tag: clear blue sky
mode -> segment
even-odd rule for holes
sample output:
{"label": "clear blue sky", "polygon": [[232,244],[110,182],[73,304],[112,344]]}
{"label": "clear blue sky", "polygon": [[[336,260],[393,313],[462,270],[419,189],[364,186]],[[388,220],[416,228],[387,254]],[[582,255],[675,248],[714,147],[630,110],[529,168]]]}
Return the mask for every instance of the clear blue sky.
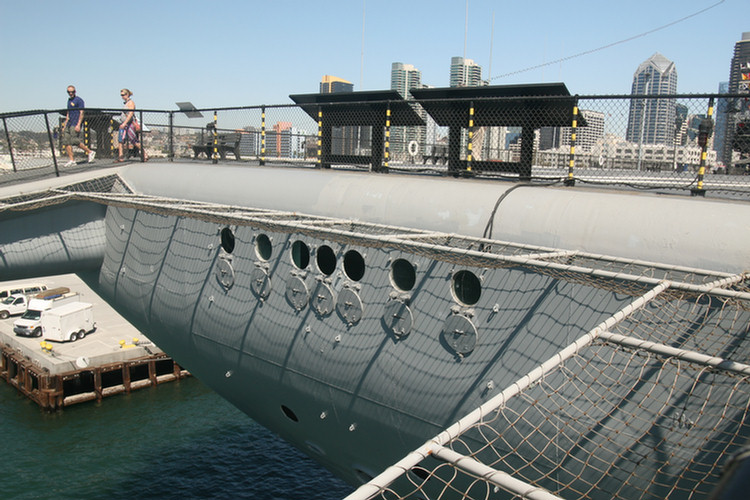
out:
{"label": "clear blue sky", "polygon": [[[604,0],[516,2],[483,0],[468,0],[468,34],[465,38],[467,0],[330,0],[325,2],[296,0],[253,1],[92,0],[0,0],[0,31],[4,43],[0,55],[0,112],[65,107],[65,86],[74,84],[88,106],[120,108],[119,88],[130,88],[140,109],[176,109],[175,101],[192,101],[198,108],[290,103],[289,94],[317,92],[321,76],[331,74],[354,82],[356,91],[389,89],[391,62],[410,63],[422,71],[422,82],[437,87],[448,86],[451,56],[467,56],[483,67],[483,78],[493,77],[492,84],[509,84],[564,81],[573,94],[628,94],[635,68],[657,51],[676,63],[679,93],[716,92],[719,82],[727,80],[734,45],[750,27],[750,0],[633,0],[617,3]],[[593,53],[499,79],[495,77],[605,46],[671,23],[714,5],[708,11],[655,32]]]}

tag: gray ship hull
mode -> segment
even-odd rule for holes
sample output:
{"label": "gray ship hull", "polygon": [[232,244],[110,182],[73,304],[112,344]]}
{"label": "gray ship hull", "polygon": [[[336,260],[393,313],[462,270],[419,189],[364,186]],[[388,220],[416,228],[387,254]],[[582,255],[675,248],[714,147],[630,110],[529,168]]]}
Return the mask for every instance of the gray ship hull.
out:
{"label": "gray ship hull", "polygon": [[[412,176],[373,176],[336,172],[218,168],[196,180],[192,166],[176,164],[122,169],[120,179],[138,198],[74,196],[54,208],[31,206],[16,214],[5,211],[0,226],[7,237],[0,245],[8,278],[74,271],[93,278],[96,291],[179,363],[258,422],[282,436],[352,484],[363,483],[493,397],[665,279],[680,284],[665,299],[648,307],[665,314],[624,321],[633,335],[662,344],[744,362],[750,354],[746,337],[750,318],[744,291],[716,297],[710,284],[750,268],[750,206],[736,203],[524,186]],[[664,369],[618,361],[611,353],[589,361],[598,369],[572,377],[581,385],[561,381],[557,396],[576,403],[576,409],[560,416],[542,402],[539,417],[498,423],[491,428],[506,441],[474,456],[490,462],[498,455],[525,480],[566,497],[611,498],[613,491],[627,498],[624,484],[646,497],[688,498],[692,491],[709,491],[717,481],[723,458],[746,441],[745,405],[725,402],[745,393],[721,384],[699,404],[720,426],[689,438],[674,409],[681,404],[692,413],[696,383],[679,379],[663,384]],[[467,448],[481,444],[486,437],[479,430],[464,436]],[[711,463],[710,471],[690,476],[695,464]],[[598,378],[612,370],[622,374],[607,384]],[[608,395],[588,392],[597,383],[608,389]],[[80,251],[69,251],[71,241],[85,241]],[[641,412],[656,415],[651,420],[636,418]],[[427,484],[422,496],[441,487]]]}

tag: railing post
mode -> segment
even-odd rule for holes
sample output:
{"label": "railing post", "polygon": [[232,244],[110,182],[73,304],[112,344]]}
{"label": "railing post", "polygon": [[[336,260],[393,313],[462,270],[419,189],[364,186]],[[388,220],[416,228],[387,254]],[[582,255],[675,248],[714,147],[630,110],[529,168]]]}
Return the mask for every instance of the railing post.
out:
{"label": "railing post", "polygon": [[471,100],[469,110],[468,132],[467,143],[467,153],[466,172],[472,172],[473,147],[474,123],[474,118],[475,110],[473,101]]}
{"label": "railing post", "polygon": [[261,166],[265,165],[265,159],[266,137],[266,129],[265,118],[266,120],[265,111],[265,104],[261,108],[261,147],[260,164]]}
{"label": "railing post", "polygon": [[116,145],[119,141],[119,133],[115,137],[115,131],[116,129],[114,117],[110,117],[108,132],[110,136],[110,151],[112,159],[116,158],[116,150],[118,149]]}
{"label": "railing post", "polygon": [[322,168],[322,109],[319,105],[317,115],[318,119],[317,124],[318,124],[317,139],[317,168]]}
{"label": "railing post", "polygon": [[574,174],[575,152],[575,148],[577,136],[578,114],[579,114],[578,101],[577,98],[574,102],[571,128],[570,147],[568,174],[567,178],[564,183],[565,186],[574,186],[575,184]]}
{"label": "railing post", "polygon": [[383,169],[387,172],[389,168],[390,148],[390,139],[391,117],[391,105],[390,100],[387,105],[386,112],[386,117],[384,135],[385,133],[384,150],[384,156]]}
{"label": "railing post", "polygon": [[168,145],[169,143],[168,158],[171,163],[174,161],[174,112],[169,111],[169,117],[168,121],[169,125],[169,138]]}
{"label": "railing post", "polygon": [[13,169],[14,172],[17,172],[13,150],[5,117],[3,117],[3,122],[5,134],[6,139]]}
{"label": "railing post", "polygon": [[90,141],[88,120],[84,120],[83,124],[83,128],[84,144],[88,147],[90,148]]}
{"label": "railing post", "polygon": [[140,146],[140,154],[141,162],[145,162],[145,145],[143,128],[144,124],[143,117],[143,112],[139,110],[139,116],[138,121],[140,125],[140,129],[137,133]]}
{"label": "railing post", "polygon": [[217,130],[218,112],[214,110],[213,121],[213,131],[212,129],[213,137],[213,143],[212,163],[217,164],[218,162],[218,132]]}
{"label": "railing post", "polygon": [[698,142],[701,148],[700,164],[697,179],[697,187],[692,189],[691,190],[691,196],[705,196],[704,180],[708,141],[713,131],[713,121],[712,119],[714,103],[714,99],[712,96],[709,100],[707,118],[703,119],[699,126]]}
{"label": "railing post", "polygon": [[59,172],[55,150],[54,142],[51,131],[48,117],[48,113],[44,113],[45,122],[49,141],[52,154],[53,163],[55,172],[55,175],[59,177]]}

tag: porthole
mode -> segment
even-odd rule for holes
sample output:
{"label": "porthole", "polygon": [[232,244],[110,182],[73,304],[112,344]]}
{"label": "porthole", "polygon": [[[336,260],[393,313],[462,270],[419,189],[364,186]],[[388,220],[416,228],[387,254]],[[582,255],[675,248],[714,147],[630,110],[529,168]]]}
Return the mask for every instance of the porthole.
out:
{"label": "porthole", "polygon": [[235,245],[235,237],[232,231],[229,227],[226,227],[221,230],[220,236],[221,240],[221,246],[226,253],[230,254],[233,252]]}
{"label": "porthole", "polygon": [[297,268],[302,270],[306,269],[309,264],[310,256],[310,252],[309,248],[303,241],[297,240],[292,244],[291,251],[291,255],[293,263]]}
{"label": "porthole", "polygon": [[391,266],[391,280],[394,287],[401,291],[407,292],[413,289],[416,281],[416,274],[414,266],[408,261],[404,259],[396,259]]}
{"label": "porthole", "polygon": [[281,405],[281,409],[285,416],[294,422],[299,422],[299,420],[295,413],[289,408],[285,405]]}
{"label": "porthole", "polygon": [[272,244],[270,239],[267,235],[263,234],[259,234],[255,240],[255,247],[257,256],[262,260],[266,261],[270,259],[272,254]]}
{"label": "porthole", "polygon": [[360,281],[364,275],[365,269],[365,262],[363,257],[357,250],[348,250],[344,256],[343,265],[345,274],[353,281]]}
{"label": "porthole", "polygon": [[461,270],[454,274],[453,279],[453,292],[456,299],[462,304],[470,306],[475,304],[479,301],[481,294],[481,284],[479,278],[472,272],[465,270]]}
{"label": "porthole", "polygon": [[326,245],[322,245],[317,249],[316,256],[316,261],[319,271],[326,275],[331,275],[335,271],[336,265],[336,257],[332,248]]}

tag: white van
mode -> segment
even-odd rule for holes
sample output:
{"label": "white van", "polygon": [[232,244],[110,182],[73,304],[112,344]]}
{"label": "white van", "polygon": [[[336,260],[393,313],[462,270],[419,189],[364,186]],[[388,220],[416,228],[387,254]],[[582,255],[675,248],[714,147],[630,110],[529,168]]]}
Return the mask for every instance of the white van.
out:
{"label": "white van", "polygon": [[16,284],[0,284],[0,300],[4,299],[12,295],[21,294],[28,296],[32,296],[49,289],[44,283],[18,283]]}
{"label": "white van", "polygon": [[28,307],[21,317],[14,322],[14,331],[16,335],[30,337],[40,337],[42,334],[41,322],[44,312],[56,307],[73,302],[80,302],[80,295],[76,292],[70,292],[69,289],[63,287],[38,294],[38,296],[50,295],[46,298],[34,298],[29,301]]}

